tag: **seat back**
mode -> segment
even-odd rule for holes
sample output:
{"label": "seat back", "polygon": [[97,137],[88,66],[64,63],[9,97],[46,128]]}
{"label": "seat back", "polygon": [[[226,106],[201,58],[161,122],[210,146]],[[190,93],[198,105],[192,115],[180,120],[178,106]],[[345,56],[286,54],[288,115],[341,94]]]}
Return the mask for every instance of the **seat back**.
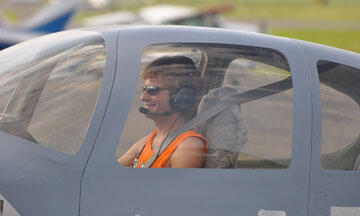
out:
{"label": "seat back", "polygon": [[[238,155],[247,141],[247,128],[244,119],[241,114],[241,106],[236,104],[237,105],[232,105],[225,109],[206,121],[196,126],[194,129],[206,137],[209,143],[209,147],[205,163],[203,168],[236,168],[236,166]],[[215,105],[225,98],[238,94],[237,90],[230,87],[223,86],[211,90],[200,101],[197,114],[201,114],[206,110]]]}

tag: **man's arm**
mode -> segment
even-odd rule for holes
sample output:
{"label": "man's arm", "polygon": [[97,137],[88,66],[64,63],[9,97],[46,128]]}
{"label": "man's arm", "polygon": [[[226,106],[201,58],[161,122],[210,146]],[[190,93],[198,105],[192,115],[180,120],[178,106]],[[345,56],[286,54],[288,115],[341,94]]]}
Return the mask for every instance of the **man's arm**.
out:
{"label": "man's arm", "polygon": [[118,163],[124,166],[129,167],[133,164],[134,160],[138,155],[142,149],[148,139],[150,135],[148,135],[138,141],[123,155],[117,160]]}
{"label": "man's arm", "polygon": [[201,138],[195,137],[190,137],[186,139],[181,143],[179,145],[170,158],[168,162],[167,166],[173,168],[200,168],[202,167],[206,157],[205,149],[205,145]]}

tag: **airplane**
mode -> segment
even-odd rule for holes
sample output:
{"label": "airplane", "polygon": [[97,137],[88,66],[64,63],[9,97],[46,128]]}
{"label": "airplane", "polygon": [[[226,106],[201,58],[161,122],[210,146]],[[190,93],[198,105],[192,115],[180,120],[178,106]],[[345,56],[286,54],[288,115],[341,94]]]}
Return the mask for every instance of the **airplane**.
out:
{"label": "airplane", "polygon": [[50,3],[44,7],[35,15],[25,22],[15,26],[7,25],[3,24],[0,28],[0,50],[4,49],[17,43],[37,37],[38,37],[44,34],[51,33],[63,30],[69,23],[78,10],[79,8],[79,1],[75,0],[75,1],[58,0]]}
{"label": "airplane", "polygon": [[[176,26],[107,26],[68,30],[44,36],[18,44],[0,52],[0,150],[0,215],[95,215],[168,216],[198,215],[313,216],[351,216],[360,214],[360,86],[360,54],[332,47],[299,40],[263,34],[215,28]],[[208,140],[208,149],[203,168],[131,168],[119,164],[118,159],[137,141],[154,130],[153,122],[140,113],[142,104],[140,96],[144,92],[141,71],[158,58],[186,57],[191,60],[203,83],[197,114],[173,131],[163,142],[165,150],[174,135],[193,128]]]}
{"label": "airplane", "polygon": [[137,13],[126,11],[121,11],[108,13],[101,15],[92,16],[83,20],[83,26],[95,26],[127,24],[138,25],[184,25],[195,26],[216,27],[221,28],[241,30],[245,31],[267,33],[267,27],[263,24],[255,24],[225,20],[220,14],[232,10],[232,5],[223,5],[210,7],[197,10],[193,8],[185,6],[162,4],[158,5],[150,6],[141,8]]}

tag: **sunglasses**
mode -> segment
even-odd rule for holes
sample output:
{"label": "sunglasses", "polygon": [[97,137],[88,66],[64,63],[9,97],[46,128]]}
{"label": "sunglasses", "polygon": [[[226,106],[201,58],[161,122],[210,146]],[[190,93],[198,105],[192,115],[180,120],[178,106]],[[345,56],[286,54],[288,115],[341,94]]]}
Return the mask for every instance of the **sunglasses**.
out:
{"label": "sunglasses", "polygon": [[162,88],[154,86],[143,86],[143,92],[145,92],[146,91],[148,95],[152,96],[157,95],[160,91],[165,90],[172,90],[168,88]]}

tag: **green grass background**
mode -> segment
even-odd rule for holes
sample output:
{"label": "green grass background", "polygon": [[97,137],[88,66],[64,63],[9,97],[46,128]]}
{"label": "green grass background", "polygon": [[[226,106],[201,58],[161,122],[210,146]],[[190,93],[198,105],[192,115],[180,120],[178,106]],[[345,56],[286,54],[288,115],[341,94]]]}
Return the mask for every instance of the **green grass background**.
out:
{"label": "green grass background", "polygon": [[326,29],[302,29],[280,28],[276,28],[271,30],[271,34],[289,37],[309,41],[319,43],[336,47],[360,53],[360,30],[354,30],[350,29],[348,30]]}
{"label": "green grass background", "polygon": [[[201,8],[225,4],[229,4],[233,6],[233,10],[225,14],[226,19],[255,22],[265,21],[268,25],[270,34],[294,38],[319,43],[336,47],[360,53],[360,0],[234,0],[230,1],[222,0],[153,0],[151,1],[141,1],[154,4],[172,4],[189,6]],[[115,0],[114,0],[113,9],[123,8],[118,0],[118,6]],[[142,5],[131,6],[124,9],[136,10]]]}

